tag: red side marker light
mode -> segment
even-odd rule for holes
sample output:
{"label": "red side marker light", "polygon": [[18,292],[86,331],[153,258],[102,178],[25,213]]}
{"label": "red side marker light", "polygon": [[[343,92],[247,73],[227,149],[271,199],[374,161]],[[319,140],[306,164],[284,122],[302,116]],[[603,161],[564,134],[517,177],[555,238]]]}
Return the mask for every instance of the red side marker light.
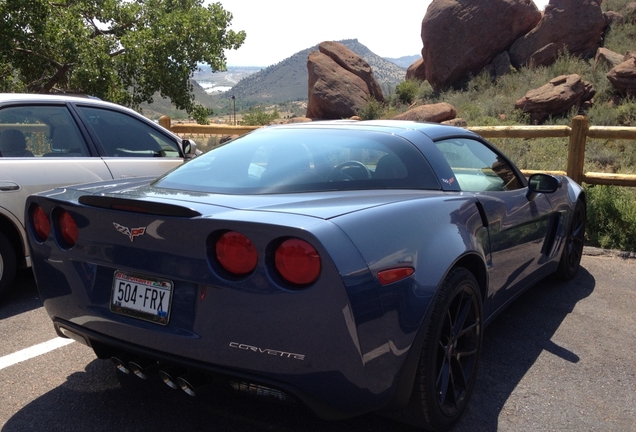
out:
{"label": "red side marker light", "polygon": [[397,268],[389,269],[378,272],[378,279],[382,285],[387,285],[404,279],[410,276],[414,273],[414,269],[411,267],[399,267]]}

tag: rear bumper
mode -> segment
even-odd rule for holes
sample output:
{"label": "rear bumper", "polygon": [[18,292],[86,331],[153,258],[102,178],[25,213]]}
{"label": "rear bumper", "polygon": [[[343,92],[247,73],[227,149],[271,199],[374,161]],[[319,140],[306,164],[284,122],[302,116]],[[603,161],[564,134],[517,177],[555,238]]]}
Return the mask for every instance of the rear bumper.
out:
{"label": "rear bumper", "polygon": [[[340,387],[333,387],[333,400],[326,402],[321,400],[288,380],[280,380],[254,373],[250,371],[215,365],[180,356],[175,353],[160,351],[137,345],[90,330],[59,318],[54,318],[53,322],[56,331],[60,337],[71,338],[93,349],[99,359],[108,359],[114,356],[122,356],[132,359],[138,359],[151,360],[157,364],[155,371],[165,368],[181,368],[189,372],[196,372],[206,375],[210,382],[223,382],[233,387],[237,384],[255,386],[281,392],[286,396],[279,401],[304,404],[319,417],[326,420],[337,420],[356,416],[379,408],[377,396],[361,389],[347,389]],[[338,400],[345,394],[356,398],[363,403],[355,407],[350,404],[337,404]],[[154,379],[161,379],[157,375]]]}

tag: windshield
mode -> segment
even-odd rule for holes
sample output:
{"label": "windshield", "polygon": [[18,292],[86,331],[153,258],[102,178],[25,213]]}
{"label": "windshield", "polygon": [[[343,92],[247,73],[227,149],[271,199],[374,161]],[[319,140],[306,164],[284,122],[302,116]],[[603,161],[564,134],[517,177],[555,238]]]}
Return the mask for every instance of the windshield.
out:
{"label": "windshield", "polygon": [[227,194],[260,194],[302,192],[307,191],[393,189],[440,189],[440,185],[423,155],[409,142],[392,134],[364,131],[312,128],[270,128],[248,134],[192,160],[157,181],[154,186],[165,188]]}

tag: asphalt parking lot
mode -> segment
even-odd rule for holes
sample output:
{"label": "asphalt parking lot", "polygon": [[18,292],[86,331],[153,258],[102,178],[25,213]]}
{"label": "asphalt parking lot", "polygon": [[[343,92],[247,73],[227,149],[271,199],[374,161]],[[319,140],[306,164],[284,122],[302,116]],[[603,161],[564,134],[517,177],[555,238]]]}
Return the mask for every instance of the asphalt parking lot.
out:
{"label": "asphalt parking lot", "polygon": [[[590,255],[591,249],[583,258],[581,271],[575,280],[567,283],[545,280],[523,295],[486,330],[484,348],[476,391],[467,411],[453,431],[636,431],[636,259],[625,259],[612,255]],[[212,394],[192,399],[180,391],[172,391],[159,382],[132,381],[122,387],[110,362],[97,360],[90,349],[75,342],[7,366],[9,356],[57,337],[40,302],[32,275],[24,271],[19,280],[20,289],[0,303],[0,401],[0,428],[1,432],[43,430],[78,431],[143,431],[147,430],[196,431],[414,431],[375,414],[338,422],[324,422],[303,410],[249,399],[220,397]]]}

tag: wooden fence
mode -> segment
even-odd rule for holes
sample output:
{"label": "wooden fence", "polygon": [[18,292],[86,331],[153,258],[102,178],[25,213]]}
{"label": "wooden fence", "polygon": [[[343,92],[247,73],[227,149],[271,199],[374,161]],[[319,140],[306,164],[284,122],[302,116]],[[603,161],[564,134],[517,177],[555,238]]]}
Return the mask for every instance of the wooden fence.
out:
{"label": "wooden fence", "polygon": [[[600,139],[623,139],[636,140],[636,127],[589,126],[588,118],[584,116],[574,116],[571,126],[513,126],[469,127],[468,129],[486,138],[543,138],[556,137],[569,138],[568,157],[566,171],[555,171],[556,174],[566,174],[574,180],[580,183],[636,187],[636,175],[589,172],[584,172],[585,151],[587,138]],[[158,121],[162,126],[177,134],[240,135],[259,128],[259,126],[203,125],[171,124],[170,117],[164,116]],[[526,175],[539,171],[527,170],[522,170]]]}
{"label": "wooden fence", "polygon": [[159,120],[160,125],[176,134],[182,135],[186,134],[199,135],[241,135],[262,127],[263,126],[235,126],[223,124],[217,125],[180,124],[178,123],[172,124],[170,117],[166,116],[162,116]]}

